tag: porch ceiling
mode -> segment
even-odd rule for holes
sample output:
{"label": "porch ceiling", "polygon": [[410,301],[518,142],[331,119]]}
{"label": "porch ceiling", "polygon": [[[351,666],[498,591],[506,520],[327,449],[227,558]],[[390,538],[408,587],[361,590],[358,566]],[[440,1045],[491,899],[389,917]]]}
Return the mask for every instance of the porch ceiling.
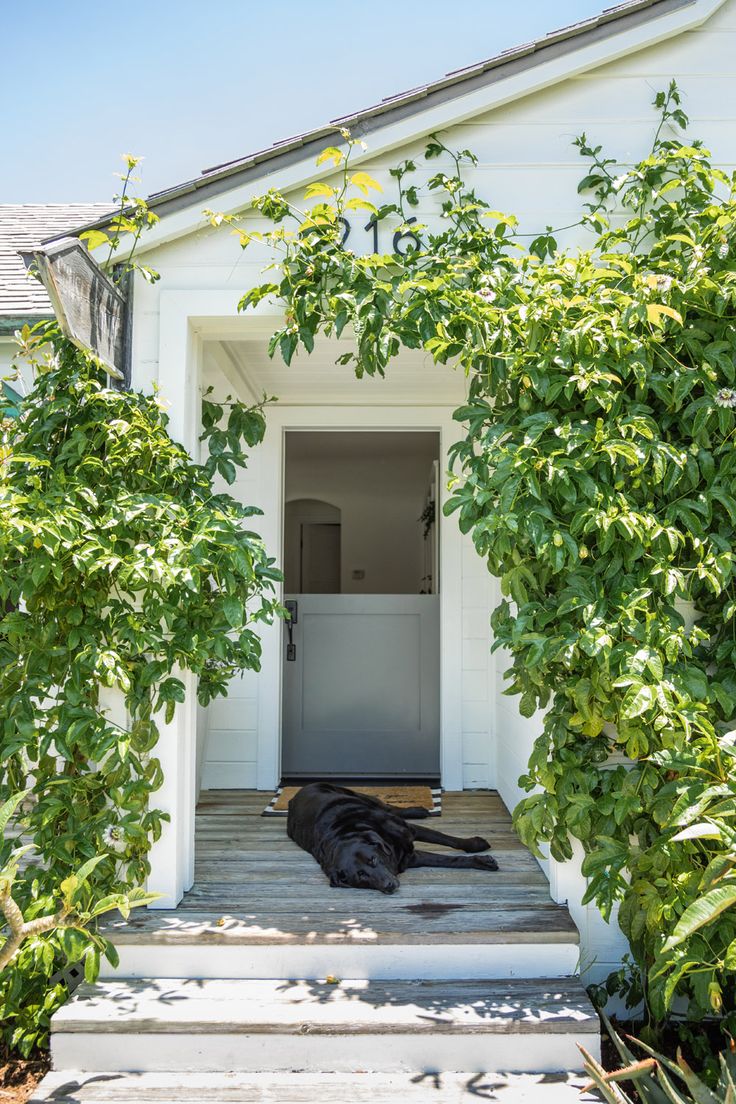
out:
{"label": "porch ceiling", "polygon": [[265,393],[276,396],[282,404],[305,405],[375,405],[454,406],[462,403],[466,393],[466,380],[463,373],[447,365],[437,365],[422,351],[403,350],[390,367],[386,377],[367,377],[357,380],[350,367],[335,364],[336,358],[353,347],[351,341],[317,340],[312,355],[296,354],[290,366],[286,366],[278,355],[270,360],[267,349],[268,343],[266,336],[255,335],[246,339],[231,339],[206,342],[204,351],[205,373],[211,376],[218,372],[245,397],[259,398]]}

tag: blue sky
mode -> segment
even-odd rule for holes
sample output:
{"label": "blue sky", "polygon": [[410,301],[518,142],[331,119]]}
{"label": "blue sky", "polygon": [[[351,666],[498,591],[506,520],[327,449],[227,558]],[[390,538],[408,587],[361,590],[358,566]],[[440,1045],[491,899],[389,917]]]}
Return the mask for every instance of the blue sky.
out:
{"label": "blue sky", "polygon": [[141,192],[146,193],[187,180],[208,166],[237,157],[339,116],[602,10],[613,0],[371,0],[154,0],[2,0],[4,49],[0,75],[0,102],[3,106],[0,202],[58,202],[108,200],[115,190],[121,152],[143,155]]}

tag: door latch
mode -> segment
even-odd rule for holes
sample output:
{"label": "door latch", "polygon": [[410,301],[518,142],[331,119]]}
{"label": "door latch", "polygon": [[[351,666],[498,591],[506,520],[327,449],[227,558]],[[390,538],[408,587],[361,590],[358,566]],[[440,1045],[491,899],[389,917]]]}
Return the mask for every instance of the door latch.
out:
{"label": "door latch", "polygon": [[293,640],[293,627],[298,621],[298,604],[296,600],[285,600],[284,605],[289,615],[286,621],[286,627],[288,634],[288,642],[286,652],[286,657],[287,661],[296,661],[296,646]]}

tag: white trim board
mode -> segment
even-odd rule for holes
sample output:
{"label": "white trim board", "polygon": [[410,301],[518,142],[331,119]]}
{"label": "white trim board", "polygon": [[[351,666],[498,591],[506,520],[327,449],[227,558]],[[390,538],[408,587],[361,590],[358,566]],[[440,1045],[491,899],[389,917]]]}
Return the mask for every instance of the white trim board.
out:
{"label": "white trim board", "polygon": [[[266,437],[261,447],[259,501],[270,503],[271,509],[261,520],[261,534],[268,549],[283,550],[284,471],[286,433],[315,430],[364,432],[379,431],[434,431],[440,434],[440,457],[446,457],[450,446],[458,439],[462,428],[452,419],[453,406],[436,408],[324,406],[320,408],[276,405],[269,413]],[[440,600],[440,755],[442,787],[451,790],[462,790],[462,738],[460,720],[462,708],[462,574],[461,535],[458,526],[451,522],[440,525],[440,561],[442,565]],[[257,789],[274,789],[280,780],[281,697],[282,693],[282,627],[280,623],[262,630],[262,662],[259,693]],[[446,489],[440,486],[440,509],[447,497]]]}

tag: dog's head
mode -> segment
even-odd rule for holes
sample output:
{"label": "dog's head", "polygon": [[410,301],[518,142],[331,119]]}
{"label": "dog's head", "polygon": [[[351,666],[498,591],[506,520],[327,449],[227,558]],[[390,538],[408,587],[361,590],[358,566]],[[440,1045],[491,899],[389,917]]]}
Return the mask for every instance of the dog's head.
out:
{"label": "dog's head", "polygon": [[330,874],[330,884],[334,887],[349,887],[376,890],[386,894],[394,893],[399,887],[396,858],[392,850],[376,832],[368,831],[341,842],[333,853]]}

